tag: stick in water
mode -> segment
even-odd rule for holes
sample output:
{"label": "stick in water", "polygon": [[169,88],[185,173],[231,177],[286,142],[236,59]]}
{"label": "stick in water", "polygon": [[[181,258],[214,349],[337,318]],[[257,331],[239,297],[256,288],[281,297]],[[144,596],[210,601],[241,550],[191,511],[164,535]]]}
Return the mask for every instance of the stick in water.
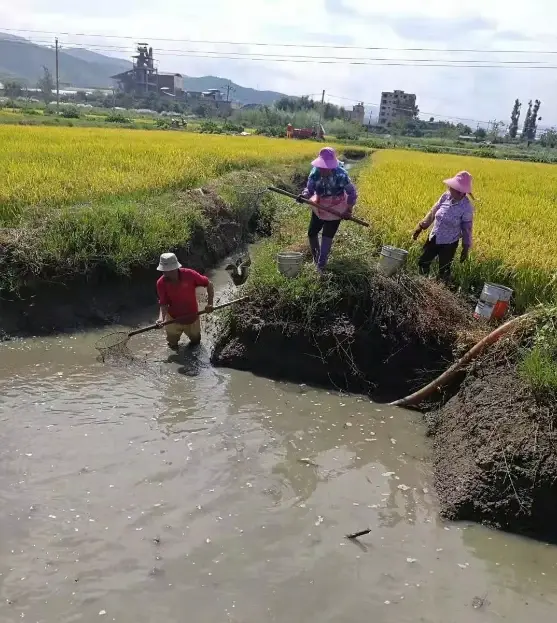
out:
{"label": "stick in water", "polygon": [[354,533],[345,535],[347,539],[356,539],[359,537],[369,534],[371,531],[371,529],[367,529]]}

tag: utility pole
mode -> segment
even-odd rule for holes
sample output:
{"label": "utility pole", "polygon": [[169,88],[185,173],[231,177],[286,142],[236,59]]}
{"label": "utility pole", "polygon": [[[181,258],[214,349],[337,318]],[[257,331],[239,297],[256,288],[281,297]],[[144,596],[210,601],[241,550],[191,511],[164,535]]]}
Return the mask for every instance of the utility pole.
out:
{"label": "utility pole", "polygon": [[59,55],[59,45],[58,38],[55,38],[55,66],[56,88],[56,97],[57,113],[59,113]]}
{"label": "utility pole", "polygon": [[323,125],[322,124],[322,120],[324,108],[324,106],[325,90],[323,90],[322,93],[320,110],[319,115],[319,126]]}
{"label": "utility pole", "polygon": [[228,102],[230,101],[229,97],[231,89],[234,93],[235,89],[232,88],[230,82],[227,85],[227,89],[226,102]]}

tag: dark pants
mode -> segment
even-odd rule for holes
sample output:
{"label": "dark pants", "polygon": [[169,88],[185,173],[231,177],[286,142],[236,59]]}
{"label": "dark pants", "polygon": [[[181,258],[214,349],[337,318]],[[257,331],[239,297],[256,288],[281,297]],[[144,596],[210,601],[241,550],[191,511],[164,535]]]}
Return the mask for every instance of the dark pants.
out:
{"label": "dark pants", "polygon": [[325,220],[321,219],[312,212],[312,214],[308,230],[308,238],[315,238],[322,230],[324,237],[333,239],[339,227],[341,220]]}
{"label": "dark pants", "polygon": [[452,262],[455,256],[458,246],[458,241],[450,244],[437,244],[435,236],[425,243],[422,254],[418,262],[420,273],[424,275],[428,275],[430,270],[431,264],[437,256],[439,259],[439,274],[442,279],[446,281],[450,279],[451,268]]}

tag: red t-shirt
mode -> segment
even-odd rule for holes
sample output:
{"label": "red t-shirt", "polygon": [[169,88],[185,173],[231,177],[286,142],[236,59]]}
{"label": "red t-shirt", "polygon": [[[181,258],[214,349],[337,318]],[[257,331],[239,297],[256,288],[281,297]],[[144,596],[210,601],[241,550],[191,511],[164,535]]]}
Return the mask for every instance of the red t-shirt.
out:
{"label": "red t-shirt", "polygon": [[179,280],[176,282],[165,280],[163,275],[157,282],[157,290],[160,306],[168,306],[168,312],[173,319],[185,317],[184,325],[193,322],[196,318],[198,311],[198,306],[196,296],[196,287],[207,287],[209,282],[208,278],[191,269],[179,268]]}

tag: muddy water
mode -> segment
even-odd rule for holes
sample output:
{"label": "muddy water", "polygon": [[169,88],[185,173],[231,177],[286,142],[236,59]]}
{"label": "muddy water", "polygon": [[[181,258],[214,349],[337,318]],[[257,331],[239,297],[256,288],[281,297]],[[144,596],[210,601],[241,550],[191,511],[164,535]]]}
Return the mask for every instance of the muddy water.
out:
{"label": "muddy water", "polygon": [[[16,341],[0,345],[0,622],[28,621],[45,623],[107,620],[127,623],[192,621],[215,622],[358,622],[371,618],[378,623],[554,620],[557,601],[556,549],[472,526],[442,524],[438,518],[422,423],[417,415],[377,406],[364,399],[268,381],[248,374],[210,369],[207,350],[168,355],[160,332],[133,339],[138,362],[123,367],[96,361],[93,344],[98,334],[88,333],[70,337]],[[356,543],[345,540],[344,534],[370,527],[372,532]]]}

